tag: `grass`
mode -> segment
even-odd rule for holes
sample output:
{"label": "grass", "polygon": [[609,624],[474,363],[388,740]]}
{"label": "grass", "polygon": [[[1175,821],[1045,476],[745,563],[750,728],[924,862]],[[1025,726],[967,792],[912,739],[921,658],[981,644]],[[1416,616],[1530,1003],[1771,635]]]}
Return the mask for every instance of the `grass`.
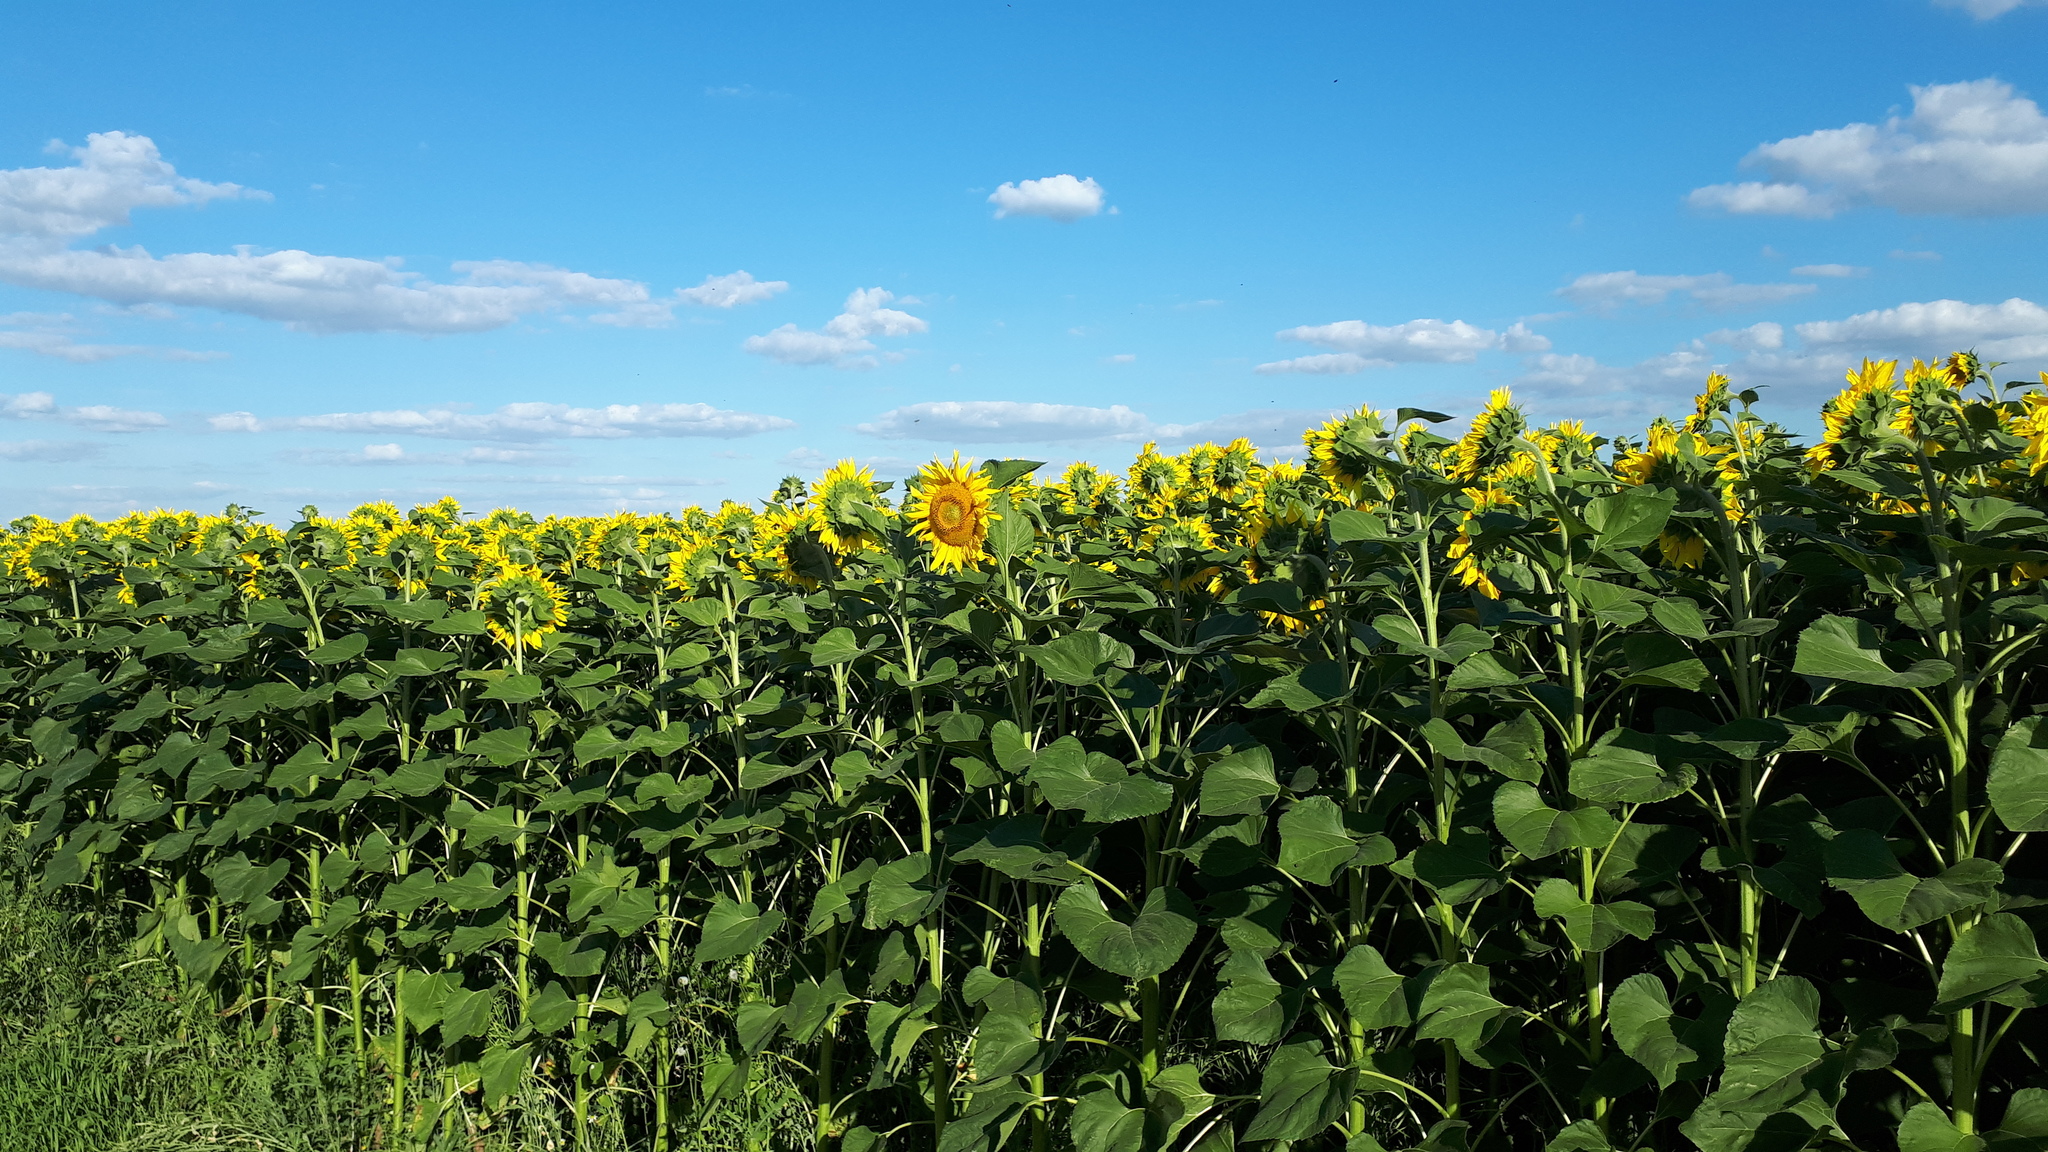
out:
{"label": "grass", "polygon": [[[445,1116],[426,1133],[390,1133],[381,1069],[364,1076],[346,1051],[320,1062],[284,1013],[275,1029],[244,1014],[221,1017],[160,958],[134,954],[126,925],[88,900],[41,894],[11,853],[0,861],[0,1148],[7,1152],[356,1152],[362,1148],[433,1152],[634,1152],[651,1146],[630,1101],[597,1114],[579,1144],[559,1104],[535,1089],[496,1122],[478,1115]],[[679,1130],[673,1152],[733,1152],[808,1147],[810,1118],[797,1084],[770,1078],[748,1099],[713,1115],[702,1131]],[[420,1067],[421,1080],[436,1082],[441,1069]]]}

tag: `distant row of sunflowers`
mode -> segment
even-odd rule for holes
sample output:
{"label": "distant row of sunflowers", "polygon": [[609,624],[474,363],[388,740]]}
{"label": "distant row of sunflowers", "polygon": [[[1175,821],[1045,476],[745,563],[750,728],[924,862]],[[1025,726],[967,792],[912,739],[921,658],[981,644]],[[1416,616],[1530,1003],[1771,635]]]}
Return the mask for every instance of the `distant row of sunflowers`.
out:
{"label": "distant row of sunflowers", "polygon": [[[1444,416],[1404,409],[1395,417],[1363,407],[1304,432],[1307,463],[1267,462],[1246,438],[1165,455],[1148,442],[1122,476],[1076,462],[1055,483],[944,458],[923,466],[898,504],[868,468],[842,460],[809,485],[792,477],[760,508],[728,501],[714,511],[540,518],[505,508],[468,520],[453,497],[402,512],[390,503],[368,503],[335,520],[309,507],[285,530],[244,513],[133,512],[112,520],[19,518],[0,537],[0,573],[78,598],[108,593],[130,607],[154,602],[204,573],[226,574],[248,599],[295,594],[313,568],[386,584],[404,598],[468,599],[507,648],[537,647],[567,619],[560,581],[580,567],[608,572],[648,593],[678,598],[716,594],[721,581],[735,578],[807,591],[872,570],[871,561],[893,554],[942,574],[986,565],[991,524],[1008,515],[1028,518],[1037,551],[1151,578],[1175,593],[1222,594],[1235,584],[1264,579],[1298,580],[1315,603],[1314,569],[1328,515],[1348,509],[1454,522],[1444,556],[1462,585],[1497,599],[1512,535],[1487,531],[1488,514],[1528,518],[1561,489],[1601,491],[1651,484],[1679,492],[1679,512],[1656,543],[1665,565],[1696,568],[1734,540],[1764,479],[1850,470],[1880,462],[1891,478],[1851,482],[1881,511],[1911,515],[1919,506],[1911,479],[1939,452],[1970,449],[1973,468],[1942,471],[1951,495],[2009,493],[2048,466],[2048,392],[2035,389],[2007,398],[1974,355],[1959,352],[1936,364],[1865,360],[1822,410],[1822,441],[1800,450],[1786,430],[1753,414],[1754,397],[1712,374],[1682,422],[1658,418],[1639,439],[1597,437],[1576,420],[1533,428],[1506,388],[1495,392],[1456,441],[1427,430]],[[1981,382],[1987,394],[1965,399],[1963,391]]]}

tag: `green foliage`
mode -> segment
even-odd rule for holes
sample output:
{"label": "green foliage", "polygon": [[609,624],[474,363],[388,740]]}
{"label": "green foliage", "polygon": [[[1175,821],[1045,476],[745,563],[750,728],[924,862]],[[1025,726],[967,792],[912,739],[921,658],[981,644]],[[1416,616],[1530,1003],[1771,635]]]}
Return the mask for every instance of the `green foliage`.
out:
{"label": "green foliage", "polygon": [[[18,524],[0,543],[0,790],[18,887],[82,912],[123,973],[238,1044],[203,1108],[168,1099],[66,1139],[108,1142],[202,1118],[277,1146],[823,1147],[870,1150],[1560,1149],[2035,1148],[2046,1138],[2039,844],[2048,798],[2039,704],[2048,503],[2032,464],[2048,454],[2048,396],[1961,398],[1979,369],[1961,356],[1940,368],[1867,365],[1828,409],[1824,441],[1805,452],[1713,381],[1690,419],[1610,452],[1569,424],[1531,432],[1502,394],[1458,443],[1356,412],[1307,435],[1312,471],[1257,464],[1249,445],[1140,456],[1127,492],[1082,468],[1051,485],[1026,461],[927,470],[901,510],[849,465],[763,509],[538,523],[505,511],[469,522],[449,503],[268,528],[243,515]],[[119,1058],[61,1028],[21,1049],[92,1064],[79,1085],[114,1083]],[[325,1129],[220,1108],[260,1096],[340,1109]]]}

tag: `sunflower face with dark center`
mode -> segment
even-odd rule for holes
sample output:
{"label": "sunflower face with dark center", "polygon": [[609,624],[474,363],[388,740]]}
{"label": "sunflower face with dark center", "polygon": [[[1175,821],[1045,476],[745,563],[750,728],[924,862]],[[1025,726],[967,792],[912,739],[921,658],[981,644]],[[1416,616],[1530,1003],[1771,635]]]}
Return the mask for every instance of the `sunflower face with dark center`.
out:
{"label": "sunflower face with dark center", "polygon": [[919,472],[917,494],[907,510],[913,534],[931,543],[933,569],[944,573],[977,566],[982,557],[989,523],[996,518],[991,507],[991,490],[986,476],[963,463],[956,452],[951,463],[935,460]]}

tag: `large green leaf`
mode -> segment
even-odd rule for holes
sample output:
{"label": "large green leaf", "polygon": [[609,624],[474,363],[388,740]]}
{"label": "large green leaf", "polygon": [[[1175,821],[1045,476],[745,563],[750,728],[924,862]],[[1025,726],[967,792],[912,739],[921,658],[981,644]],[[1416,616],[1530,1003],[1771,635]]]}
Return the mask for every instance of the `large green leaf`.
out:
{"label": "large green leaf", "polygon": [[1780,977],[1758,986],[1738,1004],[1725,1032],[1723,1069],[1717,1086],[1680,1128],[1704,1152],[1742,1152],[1753,1147],[1778,1147],[1777,1140],[1797,1147],[1817,1133],[1834,1129],[1834,1108],[1840,1088],[1840,1079],[1817,1075],[1828,1048],[1818,1033],[1819,995],[1811,984],[1799,977]]}
{"label": "large green leaf", "polygon": [[1336,1068],[1325,1059],[1316,1041],[1286,1045],[1276,1050],[1262,1073],[1258,1109],[1242,1135],[1244,1140],[1303,1140],[1322,1132],[1340,1118],[1354,1093],[1358,1076],[1356,1070]]}
{"label": "large green leaf", "polygon": [[1134,656],[1129,646],[1097,631],[1080,631],[1067,634],[1045,644],[1028,647],[1024,651],[1049,679],[1075,687],[1086,687],[1102,683],[1118,670],[1132,668]]}
{"label": "large green leaf", "polygon": [[2030,1007],[2048,1000],[2048,982],[2041,979],[2048,971],[2048,963],[2040,954],[2031,928],[2020,918],[2007,912],[1983,917],[1959,935],[1942,964],[1936,1011],[1951,1013],[1987,1000],[2014,1008]]}
{"label": "large green leaf", "polygon": [[694,952],[696,963],[703,964],[731,959],[748,953],[759,947],[783,922],[784,914],[778,909],[770,909],[764,913],[752,902],[741,903],[721,895],[705,915],[700,940]]}
{"label": "large green leaf", "polygon": [[1093,884],[1079,884],[1065,890],[1056,906],[1056,924],[1088,961],[1109,972],[1135,979],[1157,975],[1172,967],[1193,940],[1196,926],[1190,901],[1176,889],[1155,889],[1147,898],[1138,915],[1128,924],[1112,915],[1104,905]]}
{"label": "large green leaf", "polygon": [[1313,884],[1328,885],[1357,852],[1357,845],[1345,828],[1342,811],[1329,797],[1313,796],[1296,801],[1278,820],[1281,842],[1279,865],[1283,871]]}
{"label": "large green leaf", "polygon": [[1842,832],[1824,845],[1823,858],[1828,884],[1850,895],[1873,922],[1894,931],[1906,932],[1930,922],[1980,904],[1992,896],[2003,875],[1998,865],[1989,860],[1965,859],[1934,877],[1923,878],[1909,873],[1894,856],[1884,838],[1872,829],[1858,828]]}
{"label": "large green leaf", "polygon": [[1376,948],[1361,944],[1352,947],[1335,969],[1333,976],[1351,1017],[1367,1029],[1404,1026],[1412,1022],[1408,1003],[1403,990],[1404,979],[1390,968]]}
{"label": "large green leaf", "polygon": [[943,894],[937,887],[930,858],[926,853],[918,852],[880,867],[868,882],[864,926],[871,929],[914,924],[923,919],[942,904]]}
{"label": "large green leaf", "polygon": [[1604,809],[1593,807],[1562,811],[1550,807],[1532,785],[1517,781],[1508,781],[1501,785],[1494,795],[1493,812],[1496,827],[1517,851],[1532,859],[1544,858],[1569,848],[1606,848],[1618,830],[1617,822]]}
{"label": "large green leaf", "polygon": [[1638,973],[1617,985],[1610,998],[1608,1008],[1608,1025],[1622,1051],[1647,1069],[1661,1088],[1668,1088],[1677,1081],[1679,1068],[1699,1055],[1683,1043],[1665,987],[1658,977],[1649,973]]}
{"label": "large green leaf", "polygon": [[2015,832],[2048,831],[2048,726],[2044,726],[2040,716],[2029,716],[2012,725],[1999,743],[1992,758],[1987,793],[1992,807],[2007,828]]}
{"label": "large green leaf", "polygon": [[1285,988],[1272,976],[1263,960],[1251,953],[1232,952],[1218,975],[1224,983],[1210,1005],[1217,1038],[1226,1041],[1265,1045],[1276,1043],[1285,1035],[1298,1010],[1301,999],[1299,988]]}
{"label": "large green leaf", "polygon": [[1106,754],[1088,752],[1076,738],[1067,735],[1038,753],[1028,775],[1055,808],[1081,810],[1091,822],[1112,823],[1164,812],[1172,803],[1174,789],[1167,783],[1131,773]]}
{"label": "large green leaf", "polygon": [[1888,688],[1921,688],[1945,683],[1955,675],[1954,666],[1940,659],[1919,660],[1903,673],[1892,670],[1879,652],[1880,638],[1875,629],[1866,622],[1838,616],[1823,616],[1805,629],[1798,638],[1793,671],[1802,675]]}
{"label": "large green leaf", "polygon": [[1584,515],[1585,522],[1594,529],[1598,548],[1625,552],[1641,548],[1654,541],[1662,530],[1676,504],[1677,493],[1667,489],[1640,486],[1627,489],[1619,494],[1597,497],[1588,503]]}
{"label": "large green leaf", "polygon": [[1199,812],[1206,816],[1249,815],[1263,812],[1280,791],[1270,751],[1261,744],[1234,752],[1209,765],[1203,772],[1199,797]]}
{"label": "large green leaf", "polygon": [[1574,796],[1597,803],[1652,803],[1678,796],[1691,787],[1697,775],[1691,765],[1666,766],[1660,763],[1655,738],[1626,730],[1616,730],[1600,738],[1586,754],[1572,762],[1567,785]]}

